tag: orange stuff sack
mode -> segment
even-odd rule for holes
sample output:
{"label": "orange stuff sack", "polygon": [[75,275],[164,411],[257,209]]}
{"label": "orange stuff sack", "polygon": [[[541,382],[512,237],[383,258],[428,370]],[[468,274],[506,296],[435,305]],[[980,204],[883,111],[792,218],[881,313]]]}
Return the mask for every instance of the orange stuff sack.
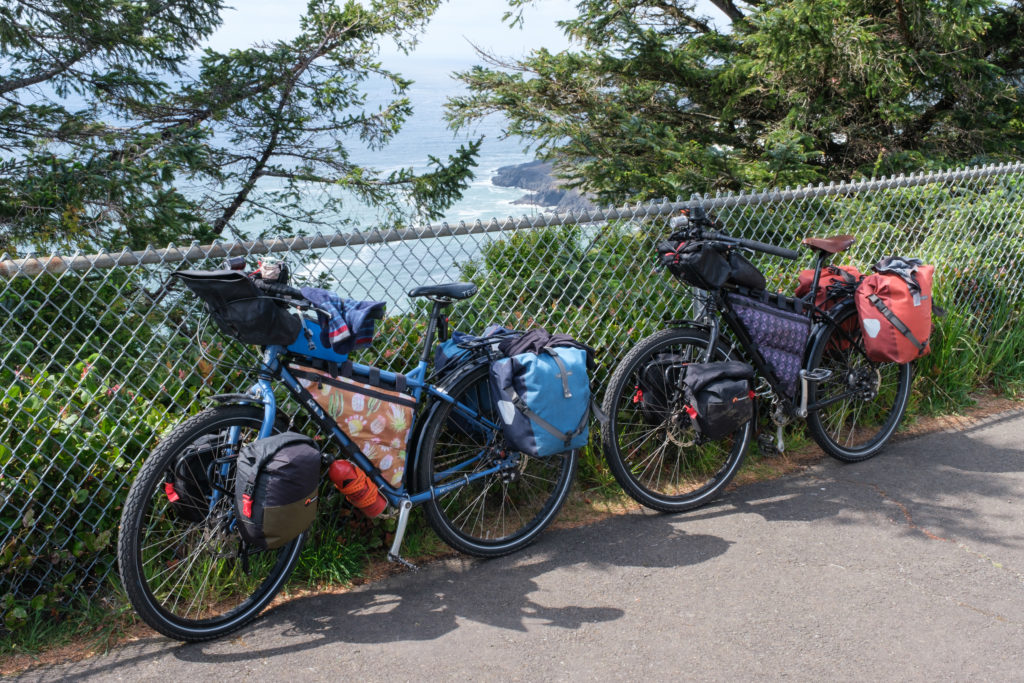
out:
{"label": "orange stuff sack", "polygon": [[866,277],[856,291],[855,298],[867,357],[874,362],[908,363],[930,352],[929,339],[932,328],[932,282],[935,266],[922,264],[917,266],[909,277],[916,287],[910,285],[904,277],[889,271],[877,272]]}
{"label": "orange stuff sack", "polygon": [[[408,448],[408,437],[412,427],[416,403],[413,397],[403,392],[404,386],[389,388],[381,386],[382,382],[360,382],[348,375],[344,365],[340,376],[333,376],[324,371],[302,366],[292,366],[289,370],[346,435],[378,469],[385,480],[394,487],[402,483]],[[404,378],[399,374],[400,384],[404,384]]]}
{"label": "orange stuff sack", "polygon": [[[814,305],[821,310],[828,311],[840,300],[853,293],[863,276],[858,269],[852,266],[844,266],[829,265],[822,269],[814,301]],[[800,272],[798,286],[795,292],[795,297],[802,298],[810,292],[813,281],[814,269],[807,269]],[[855,318],[851,318],[841,327],[852,337],[858,323]],[[845,351],[850,345],[849,341],[837,337],[830,347]]]}
{"label": "orange stuff sack", "polygon": [[[823,268],[819,279],[818,288],[815,296],[814,305],[823,310],[828,310],[841,298],[845,295],[844,289],[855,287],[862,277],[858,269],[852,266],[840,266],[830,265]],[[802,298],[810,292],[814,274],[814,269],[801,270],[799,277],[798,286],[795,292],[795,297]]]}

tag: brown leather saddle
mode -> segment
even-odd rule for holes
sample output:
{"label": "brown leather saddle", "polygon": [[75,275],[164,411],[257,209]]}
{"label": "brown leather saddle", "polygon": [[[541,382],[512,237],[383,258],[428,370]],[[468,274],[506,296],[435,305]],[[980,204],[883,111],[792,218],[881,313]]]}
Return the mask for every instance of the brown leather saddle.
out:
{"label": "brown leather saddle", "polygon": [[801,243],[811,248],[819,250],[826,253],[835,254],[846,250],[855,242],[856,238],[851,235],[839,235],[825,238],[808,237],[803,239]]}

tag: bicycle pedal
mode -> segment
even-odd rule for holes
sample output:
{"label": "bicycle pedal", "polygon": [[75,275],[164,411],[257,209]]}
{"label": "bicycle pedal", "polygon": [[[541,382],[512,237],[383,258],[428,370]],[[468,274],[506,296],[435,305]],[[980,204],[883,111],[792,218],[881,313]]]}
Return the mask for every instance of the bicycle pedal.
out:
{"label": "bicycle pedal", "polygon": [[386,558],[391,562],[399,564],[413,571],[418,571],[420,567],[406,560],[400,556],[389,552]]}
{"label": "bicycle pedal", "polygon": [[833,374],[832,370],[824,368],[818,368],[808,371],[803,369],[800,373],[801,378],[807,380],[805,381],[815,383],[824,381],[830,378]]}
{"label": "bicycle pedal", "polygon": [[781,453],[775,444],[775,438],[767,434],[762,434],[758,437],[757,442],[758,448],[762,456],[767,457],[778,457]]}

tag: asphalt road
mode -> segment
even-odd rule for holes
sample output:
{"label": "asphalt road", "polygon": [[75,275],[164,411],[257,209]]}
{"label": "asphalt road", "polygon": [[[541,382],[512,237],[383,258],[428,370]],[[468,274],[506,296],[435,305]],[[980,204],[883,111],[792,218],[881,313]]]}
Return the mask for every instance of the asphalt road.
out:
{"label": "asphalt road", "polygon": [[938,433],[893,444],[879,458],[848,466],[828,459],[804,474],[735,489],[711,506],[684,515],[628,514],[582,528],[550,531],[524,553],[494,561],[449,560],[348,593],[305,597],[279,606],[234,637],[200,645],[181,645],[159,637],[140,641],[83,662],[28,672],[27,680],[414,680],[859,680],[1024,680],[1024,415],[1016,413],[958,433]]}

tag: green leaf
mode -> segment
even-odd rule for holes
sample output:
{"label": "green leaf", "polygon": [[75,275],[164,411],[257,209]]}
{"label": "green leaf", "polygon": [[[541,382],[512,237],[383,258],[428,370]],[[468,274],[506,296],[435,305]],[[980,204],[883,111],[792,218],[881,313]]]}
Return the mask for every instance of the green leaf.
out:
{"label": "green leaf", "polygon": [[27,620],[28,614],[24,607],[19,606],[9,610],[5,618],[5,622],[8,628],[14,629],[23,624]]}

